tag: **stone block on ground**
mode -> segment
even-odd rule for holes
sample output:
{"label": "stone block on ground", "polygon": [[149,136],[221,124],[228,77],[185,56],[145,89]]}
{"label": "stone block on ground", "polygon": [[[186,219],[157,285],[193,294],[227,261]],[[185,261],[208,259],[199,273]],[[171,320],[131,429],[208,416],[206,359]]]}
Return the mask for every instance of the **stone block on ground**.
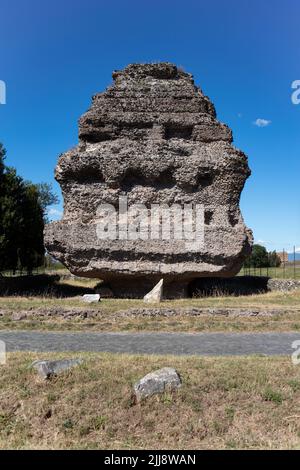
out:
{"label": "stone block on ground", "polygon": [[161,302],[163,293],[163,279],[161,279],[154,287],[153,289],[144,296],[144,302],[147,303],[152,303]]}
{"label": "stone block on ground", "polygon": [[19,321],[23,320],[27,318],[27,314],[24,312],[13,312],[11,317],[12,321]]}
{"label": "stone block on ground", "polygon": [[175,369],[170,367],[165,367],[155,371],[148,374],[134,384],[133,391],[136,402],[139,402],[144,399],[155,394],[161,394],[167,391],[173,391],[177,389],[181,386],[181,379],[179,375]]}
{"label": "stone block on ground", "polygon": [[47,379],[59,374],[81,364],[84,361],[81,359],[76,359],[65,359],[53,361],[43,360],[37,360],[32,363],[31,367],[35,369],[40,377],[43,379]]}
{"label": "stone block on ground", "polygon": [[100,294],[86,294],[82,296],[82,300],[87,303],[92,303],[101,301],[100,300]]}

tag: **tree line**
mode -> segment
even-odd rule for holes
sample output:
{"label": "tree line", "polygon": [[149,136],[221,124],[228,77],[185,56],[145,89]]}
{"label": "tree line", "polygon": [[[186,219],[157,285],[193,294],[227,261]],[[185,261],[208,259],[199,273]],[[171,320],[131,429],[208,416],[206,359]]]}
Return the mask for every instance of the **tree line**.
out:
{"label": "tree line", "polygon": [[6,154],[6,150],[0,142],[0,271],[11,270],[15,272],[17,270],[25,270],[30,274],[34,268],[42,265],[44,261],[45,251],[43,241],[43,232],[44,226],[47,220],[46,210],[49,205],[58,203],[58,198],[52,191],[51,185],[45,183],[35,184],[25,180],[17,174],[16,169],[5,164]]}
{"label": "tree line", "polygon": [[253,246],[251,255],[246,259],[244,263],[245,268],[255,267],[253,268],[274,267],[279,267],[281,264],[281,258],[277,255],[276,251],[270,251],[269,253],[265,247],[258,244],[254,244]]}

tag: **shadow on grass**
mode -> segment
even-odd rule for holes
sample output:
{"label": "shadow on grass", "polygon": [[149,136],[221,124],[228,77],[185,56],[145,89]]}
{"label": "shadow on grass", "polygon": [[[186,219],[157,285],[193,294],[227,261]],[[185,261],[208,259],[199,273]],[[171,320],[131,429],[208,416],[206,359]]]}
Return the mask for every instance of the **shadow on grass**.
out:
{"label": "shadow on grass", "polygon": [[190,283],[188,293],[189,297],[203,297],[236,296],[241,296],[266,293],[270,290],[268,286],[269,277],[257,276],[238,276],[230,278],[200,278],[196,279]]}
{"label": "shadow on grass", "polygon": [[41,275],[22,276],[12,277],[0,277],[0,296],[44,296],[58,298],[71,297],[80,296],[84,294],[94,293],[96,291],[92,288],[83,286],[77,286],[66,284],[59,284],[60,276],[56,274],[54,275],[41,274]]}
{"label": "shadow on grass", "polygon": [[[82,285],[74,285],[66,283],[60,283],[61,278],[59,274],[39,274],[41,275],[21,276],[10,277],[8,276],[0,277],[0,296],[45,296],[55,298],[63,298],[79,296],[86,294],[97,293],[100,285],[102,289],[107,286],[100,281],[94,288]],[[189,285],[187,297],[193,298],[202,297],[241,296],[266,293],[270,290],[268,287],[268,277],[253,276],[238,276],[233,278],[199,278],[192,281]]]}

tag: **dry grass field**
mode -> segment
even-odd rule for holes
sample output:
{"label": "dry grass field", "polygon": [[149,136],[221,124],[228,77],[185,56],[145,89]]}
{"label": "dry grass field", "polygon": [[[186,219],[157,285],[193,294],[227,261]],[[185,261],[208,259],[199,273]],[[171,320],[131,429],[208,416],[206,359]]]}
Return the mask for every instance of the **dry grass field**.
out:
{"label": "dry grass field", "polygon": [[[290,358],[276,357],[235,357],[217,358],[154,356],[138,356],[103,354],[79,354],[85,359],[82,365],[44,383],[29,366],[33,360],[42,356],[32,353],[14,353],[8,355],[8,364],[1,366],[0,387],[0,449],[23,449],[176,449],[300,449],[300,366],[293,366]],[[133,383],[147,373],[163,366],[174,366],[182,376],[183,386],[175,393],[152,397],[138,405],[133,405],[131,398],[131,388]],[[42,354],[43,358],[68,357],[68,354]]]}
{"label": "dry grass field", "polygon": [[[300,449],[300,366],[294,366],[289,357],[268,357],[258,356],[238,357],[144,356],[101,353],[64,354],[51,353],[9,353],[6,365],[0,366],[0,449],[221,449]],[[78,293],[60,296],[50,291],[28,295],[5,295],[0,298],[0,329],[11,329],[93,331],[167,331],[174,332],[225,331],[229,332],[300,331],[300,290],[234,297],[224,296],[165,301],[158,305],[145,305],[142,300],[116,299],[104,299],[98,304],[84,304],[81,299],[82,291],[95,287],[95,280],[59,280],[60,287],[67,288],[67,294],[72,288],[79,289]],[[152,397],[135,406],[131,398],[132,384],[147,373],[163,366],[174,366],[182,376],[183,386],[175,393]],[[77,357],[85,358],[81,366],[48,381],[43,382],[29,366],[34,359]],[[85,318],[50,316],[39,316],[37,313],[49,309],[96,311],[97,316]],[[126,316],[119,312],[142,308],[175,309],[176,313],[171,316]],[[237,315],[212,314],[207,311],[198,316],[184,315],[181,309],[200,308],[236,309]],[[241,309],[263,312],[253,316],[242,316],[237,313]],[[26,312],[29,317],[18,321],[12,319],[15,312]]]}

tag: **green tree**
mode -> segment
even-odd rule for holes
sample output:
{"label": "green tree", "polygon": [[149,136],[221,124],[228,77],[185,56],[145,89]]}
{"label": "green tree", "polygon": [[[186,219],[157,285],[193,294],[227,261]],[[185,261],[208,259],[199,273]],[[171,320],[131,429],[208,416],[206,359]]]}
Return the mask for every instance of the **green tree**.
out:
{"label": "green tree", "polygon": [[4,172],[5,166],[4,161],[6,156],[6,152],[5,148],[4,148],[2,143],[0,143],[0,178],[1,178]]}
{"label": "green tree", "polygon": [[39,183],[35,185],[37,191],[39,203],[42,209],[45,222],[49,221],[48,220],[47,215],[47,210],[48,206],[56,204],[60,203],[59,202],[59,200],[56,194],[53,193],[52,186],[51,184],[42,182],[44,183]]}
{"label": "green tree", "polygon": [[21,228],[23,220],[21,208],[24,196],[23,194],[22,179],[16,175],[15,169],[5,167],[1,177],[0,206],[0,269],[10,269],[15,270],[18,263],[18,249],[20,245],[20,240],[22,235]]}
{"label": "green tree", "polygon": [[43,210],[40,203],[38,190],[36,186],[37,185],[25,183],[24,186],[24,195],[21,207],[22,220],[20,226],[22,233],[22,237],[20,237],[19,250],[18,255],[21,267],[26,267],[29,274],[34,268],[43,265],[44,255],[43,235],[44,223]]}
{"label": "green tree", "polygon": [[15,169],[5,165],[6,152],[2,144],[0,144],[0,271],[7,270],[15,270],[19,267],[26,270],[30,274],[34,267],[40,266],[43,262],[45,250],[43,244],[43,234],[44,224],[46,220],[46,210],[48,205],[57,202],[57,198],[52,192],[51,186],[46,183],[34,184],[30,182],[26,182],[17,174]]}
{"label": "green tree", "polygon": [[269,265],[269,260],[268,253],[265,247],[258,244],[254,244],[253,246],[251,255],[247,258],[244,264],[245,267],[256,267],[254,268],[268,267]]}

